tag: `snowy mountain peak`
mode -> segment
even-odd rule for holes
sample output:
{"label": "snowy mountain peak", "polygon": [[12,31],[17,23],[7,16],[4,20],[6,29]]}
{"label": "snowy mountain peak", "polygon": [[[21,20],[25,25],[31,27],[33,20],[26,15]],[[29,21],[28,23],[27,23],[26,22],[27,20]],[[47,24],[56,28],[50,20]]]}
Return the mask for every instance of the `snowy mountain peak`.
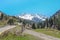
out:
{"label": "snowy mountain peak", "polygon": [[37,21],[39,22],[40,21],[45,21],[46,17],[38,15],[39,14],[25,14],[18,17],[21,18],[28,20]]}
{"label": "snowy mountain peak", "polygon": [[35,17],[30,14],[26,14],[18,17],[21,18],[29,20],[32,20],[33,17]]}

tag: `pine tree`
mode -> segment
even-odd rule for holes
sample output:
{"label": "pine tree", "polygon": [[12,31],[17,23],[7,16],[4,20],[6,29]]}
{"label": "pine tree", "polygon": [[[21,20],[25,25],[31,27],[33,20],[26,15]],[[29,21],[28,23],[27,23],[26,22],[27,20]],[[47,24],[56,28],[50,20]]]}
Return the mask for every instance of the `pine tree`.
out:
{"label": "pine tree", "polygon": [[34,22],[32,25],[32,29],[36,29],[35,24]]}

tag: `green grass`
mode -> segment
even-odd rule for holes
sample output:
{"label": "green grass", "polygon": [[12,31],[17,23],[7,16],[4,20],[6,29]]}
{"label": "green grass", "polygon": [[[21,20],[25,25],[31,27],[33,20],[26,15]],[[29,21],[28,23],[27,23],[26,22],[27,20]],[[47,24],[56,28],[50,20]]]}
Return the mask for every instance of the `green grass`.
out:
{"label": "green grass", "polygon": [[8,35],[8,36],[1,38],[0,39],[1,40],[40,40],[40,39],[31,35],[26,34],[25,36],[18,36],[11,34]]}
{"label": "green grass", "polygon": [[49,35],[55,37],[60,38],[60,31],[52,29],[37,29],[34,31],[38,32],[43,33],[47,35]]}

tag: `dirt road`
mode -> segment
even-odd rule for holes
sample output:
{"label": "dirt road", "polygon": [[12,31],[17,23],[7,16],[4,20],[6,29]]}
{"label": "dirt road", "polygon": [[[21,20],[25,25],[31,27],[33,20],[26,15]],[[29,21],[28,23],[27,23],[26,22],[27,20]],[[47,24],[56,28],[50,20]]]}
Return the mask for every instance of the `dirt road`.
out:
{"label": "dirt road", "polygon": [[30,34],[37,37],[41,38],[45,40],[60,40],[59,38],[57,38],[50,36],[40,33],[36,32],[32,30],[25,29],[24,33]]}

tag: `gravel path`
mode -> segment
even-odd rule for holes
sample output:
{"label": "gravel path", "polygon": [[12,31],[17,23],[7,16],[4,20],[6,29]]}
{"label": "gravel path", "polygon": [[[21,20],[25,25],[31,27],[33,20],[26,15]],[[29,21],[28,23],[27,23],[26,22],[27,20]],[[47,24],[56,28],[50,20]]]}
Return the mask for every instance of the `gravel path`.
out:
{"label": "gravel path", "polygon": [[0,30],[0,34],[7,30],[11,29],[12,28],[17,27],[13,25],[9,26],[11,25],[6,25],[8,26],[1,27]]}
{"label": "gravel path", "polygon": [[24,33],[30,34],[37,37],[41,38],[45,40],[60,40],[59,38],[57,38],[50,36],[40,33],[36,32],[32,30],[25,29]]}

